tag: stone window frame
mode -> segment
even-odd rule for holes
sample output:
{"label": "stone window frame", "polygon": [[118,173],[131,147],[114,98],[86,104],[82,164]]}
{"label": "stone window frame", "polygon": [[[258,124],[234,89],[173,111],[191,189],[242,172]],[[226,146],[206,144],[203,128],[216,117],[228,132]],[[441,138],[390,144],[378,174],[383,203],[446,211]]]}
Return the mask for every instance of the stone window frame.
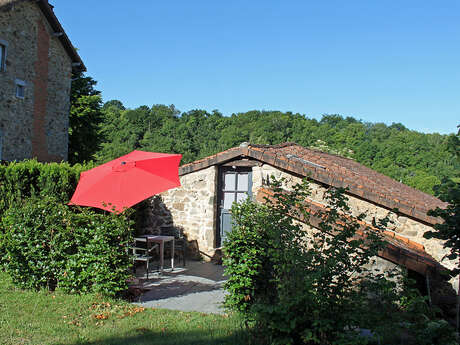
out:
{"label": "stone window frame", "polygon": [[0,72],[2,72],[6,71],[6,61],[8,49],[8,42],[0,38]]}
{"label": "stone window frame", "polygon": [[16,79],[15,82],[15,96],[20,99],[24,99],[25,97],[26,82],[25,81],[20,79]]}

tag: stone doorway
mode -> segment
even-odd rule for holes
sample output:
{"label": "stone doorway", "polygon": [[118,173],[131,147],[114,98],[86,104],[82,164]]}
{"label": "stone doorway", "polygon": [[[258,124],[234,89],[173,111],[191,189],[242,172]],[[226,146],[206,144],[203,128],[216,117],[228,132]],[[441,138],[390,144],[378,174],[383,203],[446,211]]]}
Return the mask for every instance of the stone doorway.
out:
{"label": "stone doorway", "polygon": [[232,226],[231,207],[234,202],[241,202],[252,196],[252,169],[247,167],[227,166],[219,167],[218,192],[218,204],[216,238],[216,245],[218,248],[222,246],[228,232],[231,231]]}

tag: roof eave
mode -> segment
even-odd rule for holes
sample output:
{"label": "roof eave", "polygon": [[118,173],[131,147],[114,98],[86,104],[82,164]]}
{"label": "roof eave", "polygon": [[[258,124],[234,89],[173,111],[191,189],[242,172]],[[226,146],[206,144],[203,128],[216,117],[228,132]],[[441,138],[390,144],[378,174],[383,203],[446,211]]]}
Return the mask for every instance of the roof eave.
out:
{"label": "roof eave", "polygon": [[39,7],[55,33],[59,34],[58,38],[71,59],[72,63],[72,70],[77,71],[86,71],[86,67],[83,62],[81,58],[72,44],[70,40],[56,16],[50,5],[47,0],[36,0]]}
{"label": "roof eave", "polygon": [[182,165],[179,169],[179,175],[181,176],[198,171],[198,170],[202,170],[214,165],[219,165],[229,161],[240,156],[246,156],[248,151],[247,148],[235,147],[211,156],[207,157],[203,159]]}

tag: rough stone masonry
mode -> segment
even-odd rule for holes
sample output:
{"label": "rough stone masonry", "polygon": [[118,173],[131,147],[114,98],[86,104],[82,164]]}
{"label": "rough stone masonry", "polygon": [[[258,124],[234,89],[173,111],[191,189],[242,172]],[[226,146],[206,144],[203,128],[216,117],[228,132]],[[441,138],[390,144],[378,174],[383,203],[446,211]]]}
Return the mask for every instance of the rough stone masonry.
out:
{"label": "rough stone masonry", "polygon": [[[0,44],[5,47],[6,57],[4,65],[0,72],[0,159],[8,161],[19,160],[35,157],[40,161],[61,161],[67,159],[68,151],[68,120],[70,105],[70,89],[71,83],[72,61],[55,32],[35,1],[22,1],[0,0]],[[18,87],[23,89],[18,93]]]}

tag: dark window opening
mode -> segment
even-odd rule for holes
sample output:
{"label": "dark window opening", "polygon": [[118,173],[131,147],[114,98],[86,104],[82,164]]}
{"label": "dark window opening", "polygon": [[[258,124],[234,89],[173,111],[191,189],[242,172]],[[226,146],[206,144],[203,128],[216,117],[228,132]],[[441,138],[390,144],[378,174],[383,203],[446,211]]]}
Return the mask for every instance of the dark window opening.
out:
{"label": "dark window opening", "polygon": [[16,97],[23,99],[25,96],[25,90],[26,84],[24,81],[16,79],[16,89],[15,93]]}
{"label": "dark window opening", "polygon": [[0,43],[0,71],[5,71],[6,67],[6,49],[7,51],[6,45]]}
{"label": "dark window opening", "polygon": [[422,296],[428,296],[427,284],[426,279],[423,275],[415,271],[409,270],[408,271],[408,278],[414,281],[414,287],[419,291]]}
{"label": "dark window opening", "polygon": [[24,98],[25,93],[25,89],[23,85],[17,85],[16,90],[16,96],[19,98]]}

